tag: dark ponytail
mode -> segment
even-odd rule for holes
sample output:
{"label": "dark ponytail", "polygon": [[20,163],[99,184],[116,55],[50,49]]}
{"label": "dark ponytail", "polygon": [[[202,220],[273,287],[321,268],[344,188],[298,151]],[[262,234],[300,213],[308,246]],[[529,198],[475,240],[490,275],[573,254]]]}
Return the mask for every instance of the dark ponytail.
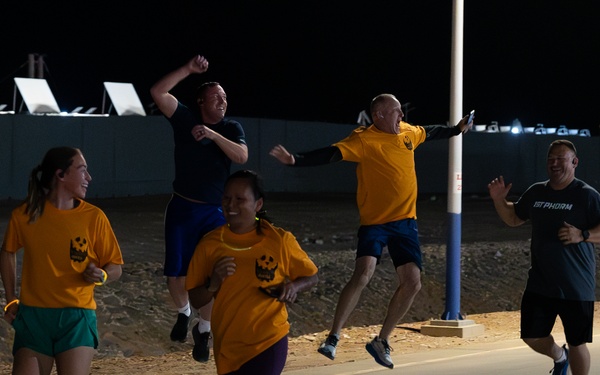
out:
{"label": "dark ponytail", "polygon": [[59,170],[63,173],[71,166],[73,159],[76,155],[81,153],[79,149],[68,147],[57,147],[47,151],[41,164],[34,168],[30,175],[28,186],[28,193],[25,202],[26,205],[25,210],[29,218],[30,223],[35,222],[43,213],[45,203],[48,193],[52,190],[56,171]]}

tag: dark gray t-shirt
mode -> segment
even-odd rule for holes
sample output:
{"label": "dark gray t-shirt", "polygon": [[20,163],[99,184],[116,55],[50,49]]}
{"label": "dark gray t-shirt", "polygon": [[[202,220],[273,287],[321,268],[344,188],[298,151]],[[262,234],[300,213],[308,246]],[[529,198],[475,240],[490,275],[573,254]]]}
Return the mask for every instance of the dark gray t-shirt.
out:
{"label": "dark gray t-shirt", "polygon": [[531,221],[532,227],[531,250],[531,264],[526,290],[535,293],[549,297],[569,300],[588,301],[595,301],[595,246],[591,243],[584,242],[563,246],[558,237],[558,232],[564,222],[583,230],[592,228],[600,223],[600,194],[593,188],[580,180],[576,179],[567,187],[559,192],[550,188],[547,181],[534,184],[525,192],[515,204],[515,212],[519,218]]}

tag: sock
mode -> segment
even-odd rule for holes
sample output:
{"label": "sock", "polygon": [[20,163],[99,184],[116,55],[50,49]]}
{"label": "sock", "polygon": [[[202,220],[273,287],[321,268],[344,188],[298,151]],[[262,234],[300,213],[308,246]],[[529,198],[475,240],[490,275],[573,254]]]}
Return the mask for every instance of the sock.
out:
{"label": "sock", "polygon": [[565,350],[563,349],[565,348],[561,348],[561,352],[562,352],[561,356],[557,361],[556,359],[555,363],[560,363],[566,360],[567,359]]}
{"label": "sock", "polygon": [[199,333],[210,332],[211,328],[211,326],[210,321],[204,320],[202,317],[198,316],[198,331],[201,332]]}
{"label": "sock", "polygon": [[178,309],[178,312],[184,314],[189,317],[191,315],[191,311],[189,302],[183,307]]}

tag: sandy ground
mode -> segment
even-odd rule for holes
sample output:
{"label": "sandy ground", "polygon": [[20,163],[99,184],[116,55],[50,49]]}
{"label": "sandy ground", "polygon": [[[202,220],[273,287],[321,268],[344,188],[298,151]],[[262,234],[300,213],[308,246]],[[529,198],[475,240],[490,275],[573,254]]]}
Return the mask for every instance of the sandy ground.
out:
{"label": "sandy ground", "polygon": [[[484,197],[463,198],[461,246],[461,313],[465,317],[485,326],[483,335],[468,338],[427,336],[420,333],[421,326],[431,319],[438,319],[445,310],[446,245],[448,228],[448,218],[445,197],[421,197],[418,204],[419,226],[424,257],[423,286],[412,307],[398,327],[390,341],[395,354],[519,338],[519,303],[529,263],[529,227],[507,228],[497,217],[490,200]],[[163,214],[169,195],[91,200],[106,212],[119,239],[126,262],[122,279],[97,290],[99,331],[102,339],[92,369],[92,374],[205,374],[216,373],[212,359],[206,364],[196,363],[191,357],[192,341],[190,334],[186,343],[172,343],[168,336],[176,315],[162,276],[163,242]],[[370,358],[363,346],[378,332],[385,313],[385,307],[396,286],[395,274],[389,258],[385,257],[343,331],[335,363],[315,351],[328,332],[339,293],[352,272],[358,217],[353,195],[291,195],[273,194],[267,197],[266,207],[275,224],[291,231],[319,267],[320,283],[309,293],[303,294],[295,304],[288,306],[291,324],[290,346],[286,370],[299,369]],[[12,328],[3,321],[0,325],[0,373],[10,373]],[[4,231],[10,210],[17,204],[13,201],[0,202],[0,230]],[[4,304],[2,289],[0,304]]]}

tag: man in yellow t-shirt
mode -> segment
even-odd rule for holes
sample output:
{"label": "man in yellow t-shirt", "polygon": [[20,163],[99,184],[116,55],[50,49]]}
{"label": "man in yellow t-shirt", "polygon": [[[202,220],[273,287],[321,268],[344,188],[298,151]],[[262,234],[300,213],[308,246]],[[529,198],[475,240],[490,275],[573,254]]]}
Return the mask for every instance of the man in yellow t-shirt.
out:
{"label": "man in yellow t-shirt", "polygon": [[315,166],[344,160],[357,163],[357,201],[360,217],[357,252],[353,275],[342,291],[337,306],[332,328],[328,337],[318,351],[329,358],[334,359],[340,331],[357,304],[363,290],[370,280],[380,259],[383,248],[387,246],[398,276],[398,288],[391,300],[379,336],[365,346],[378,363],[386,367],[393,368],[387,339],[397,324],[410,307],[421,286],[420,278],[422,257],[418,237],[416,218],[417,182],[414,158],[414,151],[423,142],[436,139],[447,139],[467,131],[472,123],[465,117],[455,126],[414,126],[402,121],[403,115],[400,102],[392,94],[380,94],[371,101],[372,126],[357,128],[346,138],[328,147],[292,155],[281,144],[274,147],[269,153],[284,164],[292,166]]}

